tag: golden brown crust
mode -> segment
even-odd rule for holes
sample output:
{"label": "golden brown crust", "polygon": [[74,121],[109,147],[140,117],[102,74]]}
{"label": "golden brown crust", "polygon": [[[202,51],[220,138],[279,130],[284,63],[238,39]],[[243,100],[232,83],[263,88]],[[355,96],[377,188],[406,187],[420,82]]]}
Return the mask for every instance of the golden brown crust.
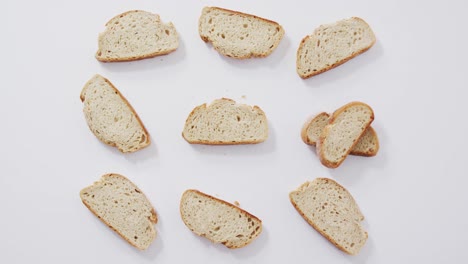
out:
{"label": "golden brown crust", "polygon": [[[308,218],[304,212],[301,209],[294,201],[292,197],[293,194],[299,190],[306,184],[309,182],[305,182],[307,183],[302,184],[297,190],[290,192],[289,197],[292,204],[298,212],[309,225],[311,226],[325,238],[339,249],[344,252],[350,255],[354,255],[356,254],[349,251],[348,251],[329,236],[324,232],[317,226],[315,224],[312,220]],[[354,203],[356,203],[354,199],[350,193],[342,186],[335,181],[331,179],[327,178],[319,178],[317,179],[322,179],[327,181],[331,181],[339,187],[340,187],[344,190],[349,193],[350,196]],[[366,236],[366,240],[368,238],[368,234],[369,233],[365,232]],[[363,217],[361,221],[365,219]]]}
{"label": "golden brown crust", "polygon": [[[101,57],[101,51],[99,47],[97,53],[96,51],[95,57],[98,61],[106,63],[107,62],[124,62],[140,60],[151,58],[158,56],[166,55],[175,51],[177,48],[170,50],[160,52],[156,52],[148,54],[141,56],[123,57],[121,58],[111,58]],[[139,12],[145,12],[147,11],[139,10],[132,10],[125,12],[115,16],[108,21],[105,25],[106,27],[110,25],[113,20],[116,19],[121,18],[127,15],[127,14]],[[155,14],[157,18],[157,22],[160,22],[159,15]],[[174,30],[175,32],[176,30],[171,22],[167,23],[173,26]],[[100,39],[102,35],[99,35],[98,39]]]}
{"label": "golden brown crust", "polygon": [[235,205],[223,200],[217,198],[202,192],[195,189],[187,189],[182,195],[182,197],[180,203],[179,209],[181,217],[185,225],[193,232],[199,236],[205,237],[214,243],[216,243],[216,241],[214,241],[207,237],[202,234],[198,234],[187,225],[181,210],[182,208],[183,197],[184,197],[186,193],[193,192],[226,205],[236,210],[240,213],[242,213],[248,216],[249,217],[256,219],[260,224],[260,229],[256,232],[255,236],[244,244],[239,246],[238,246],[223,244],[227,247],[231,249],[240,248],[245,246],[251,243],[262,231],[262,222],[259,218],[252,214]]}
{"label": "golden brown crust", "polygon": [[[86,190],[94,185],[95,184],[92,185],[85,188],[80,191],[80,197],[82,201],[83,204],[102,222],[107,226],[117,233],[117,234],[131,245],[140,250],[144,250],[147,248],[142,248],[138,247],[135,243],[128,239],[121,233],[97,214],[97,212],[92,209],[91,206],[86,203],[82,196],[82,193],[86,192]],[[155,225],[158,221],[157,213],[149,200],[143,192],[132,182],[127,178],[122,175],[114,173],[109,173],[109,174],[102,175],[100,180],[102,180],[106,177],[114,177],[123,179],[129,182],[141,193],[151,206],[152,207],[151,214],[152,214],[150,218],[148,219]]]}
{"label": "golden brown crust", "polygon": [[[281,35],[277,42],[272,45],[275,46],[266,53],[257,53],[251,52],[244,56],[233,56],[226,54],[222,50],[217,47],[213,46],[216,51],[225,56],[230,58],[241,59],[248,59],[253,57],[258,58],[263,58],[269,56],[277,47],[281,41],[284,35],[284,30],[282,26],[278,23],[274,21],[260,17],[250,14],[218,7],[204,7],[202,13],[202,17],[205,10],[208,9],[216,9],[225,12],[241,16],[242,17],[248,17],[261,20],[267,23],[277,26],[279,34]],[[201,20],[199,20],[199,34],[201,38],[204,42],[211,42],[208,36],[201,35]]]}
{"label": "golden brown crust", "polygon": [[341,107],[334,112],[329,119],[329,122],[322,132],[317,143],[317,147],[316,150],[320,160],[323,165],[329,168],[336,168],[341,165],[341,163],[345,160],[347,156],[358,142],[358,140],[355,140],[351,147],[347,150],[343,158],[337,162],[331,162],[324,158],[324,152],[322,146],[325,142],[329,133],[329,130],[331,130],[334,124],[335,119],[343,112],[348,108],[357,105],[363,105],[371,110],[372,115],[369,119],[368,123],[362,131],[358,138],[359,138],[363,135],[365,131],[370,125],[374,119],[374,113],[371,107],[365,103],[359,102],[351,102]]}
{"label": "golden brown crust", "polygon": [[[256,141],[254,140],[250,141],[228,142],[219,141],[199,140],[191,140],[186,138],[184,134],[184,132],[182,132],[182,136],[188,143],[193,144],[214,145],[243,145],[256,144],[264,142],[267,139],[261,139]],[[208,106],[207,102],[203,104],[198,106],[193,109],[186,120],[186,124],[189,120],[191,120],[193,115],[198,111],[202,109],[206,109]],[[255,105],[254,104],[253,109],[257,109],[260,113],[266,116],[266,115],[263,110],[259,107]],[[222,98],[218,100],[222,100],[229,101],[235,103],[237,102],[232,99],[226,98]]]}
{"label": "golden brown crust", "polygon": [[[327,67],[317,71],[307,74],[303,75],[299,68],[299,54],[303,47],[306,40],[314,34],[317,29],[316,29],[312,35],[309,35],[303,38],[300,44],[296,54],[296,69],[298,74],[302,79],[306,79],[311,77],[322,73],[332,69],[343,64],[353,58],[365,52],[371,48],[375,43],[376,41],[375,36],[371,44],[367,47],[363,49],[353,53],[349,56]],[[370,26],[362,19],[358,17],[353,17],[350,19],[357,19],[361,21],[366,24],[369,28],[371,30]]]}
{"label": "golden brown crust", "polygon": [[[112,142],[102,141],[103,142],[108,145],[113,147],[117,147],[120,152],[125,153],[130,153],[135,152],[148,146],[151,142],[150,136],[146,128],[141,120],[139,116],[132,106],[128,101],[112,83],[106,78],[98,74],[94,76],[98,76],[104,79],[107,84],[111,87],[129,108],[132,112],[135,115],[136,119],[142,128],[144,132],[146,139],[146,144],[136,149],[124,152],[122,149],[118,148],[116,144]],[[95,78],[93,77],[87,82],[83,88],[81,93],[80,96],[81,101],[84,102],[85,98],[85,91],[90,82]],[[90,129],[97,138],[100,138],[93,132],[90,127]]]}

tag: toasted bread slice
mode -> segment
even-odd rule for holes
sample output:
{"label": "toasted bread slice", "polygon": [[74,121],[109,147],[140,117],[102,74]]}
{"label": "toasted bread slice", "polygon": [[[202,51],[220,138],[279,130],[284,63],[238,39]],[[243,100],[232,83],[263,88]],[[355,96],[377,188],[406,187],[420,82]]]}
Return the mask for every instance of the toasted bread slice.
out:
{"label": "toasted bread slice", "polygon": [[341,250],[349,254],[354,255],[358,253],[364,245],[368,237],[367,232],[361,227],[360,223],[364,218],[357,204],[349,192],[343,187],[333,180],[325,178],[318,178],[313,181],[304,183],[296,190],[289,194],[290,200],[293,205],[305,220],[315,229],[337,247]]}
{"label": "toasted bread slice", "polygon": [[[315,146],[318,139],[321,133],[325,127],[328,123],[329,117],[329,113],[322,112],[306,122],[303,127],[301,133],[301,137],[305,144]],[[370,157],[376,155],[379,149],[379,142],[378,137],[374,129],[370,125],[359,139],[357,144],[353,147],[350,153],[351,155],[366,156]]]}
{"label": "toasted bread slice", "polygon": [[266,140],[268,136],[268,126],[265,113],[257,106],[250,106],[242,104],[237,104],[232,99],[223,98],[214,101],[209,105],[204,104],[197,107],[192,111],[186,121],[182,134],[185,140],[192,144],[224,145],[241,144],[253,144],[262,142]]}
{"label": "toasted bread slice", "polygon": [[255,216],[234,205],[196,190],[186,190],[182,196],[180,204],[180,211],[182,219],[185,224],[191,231],[200,236],[205,237],[214,243],[220,243],[229,248],[240,248],[245,246],[252,242],[262,231],[262,221]]}
{"label": "toasted bread slice", "polygon": [[147,249],[157,235],[154,226],[157,222],[157,215],[152,205],[139,188],[129,180],[123,176],[118,174],[107,174],[102,176],[100,180],[96,182],[92,185],[81,190],[80,196],[85,206],[103,222],[133,246],[141,250]]}
{"label": "toasted bread slice", "polygon": [[344,160],[357,143],[374,119],[374,113],[371,107],[361,102],[351,102],[336,110],[330,118],[328,123],[323,130],[317,142],[317,150],[316,150],[322,164],[330,168],[337,168]]}
{"label": "toasted bread slice", "polygon": [[111,19],[106,25],[106,30],[99,35],[98,43],[99,48],[95,56],[99,61],[106,62],[133,61],[167,54],[176,50],[179,45],[179,39],[176,29],[172,23],[165,24],[161,22],[159,15],[144,11],[138,10],[133,10],[118,15]]}
{"label": "toasted bread slice", "polygon": [[142,149],[150,144],[150,137],[139,117],[132,107],[122,94],[117,90],[109,80],[99,75],[96,75],[88,81],[82,90],[80,98],[84,105],[83,111],[88,125],[97,138],[108,145],[117,147],[122,152],[133,152]]}
{"label": "toasted bread slice", "polygon": [[354,17],[346,19],[330,24],[322,25],[317,28],[312,35],[306,36],[301,42],[297,52],[297,57],[296,66],[299,76],[305,79],[329,70],[342,64],[360,54],[366,51],[373,46],[376,40],[375,36],[369,25],[361,18]]}
{"label": "toasted bread slice", "polygon": [[265,57],[271,54],[279,44],[284,34],[284,30],[278,23],[252,15],[216,7],[205,7],[199,20],[199,33],[201,38],[206,42],[211,42],[214,48],[220,53],[228,57],[243,59],[254,57]]}

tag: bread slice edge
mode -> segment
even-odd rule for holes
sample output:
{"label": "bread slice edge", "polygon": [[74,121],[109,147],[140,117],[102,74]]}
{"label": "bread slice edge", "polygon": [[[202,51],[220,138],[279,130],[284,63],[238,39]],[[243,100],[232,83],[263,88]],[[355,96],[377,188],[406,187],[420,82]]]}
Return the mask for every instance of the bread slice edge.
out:
{"label": "bread slice edge", "polygon": [[[200,18],[205,15],[206,10],[213,9],[229,13],[236,15],[249,17],[261,20],[267,23],[272,24],[276,26],[280,29],[278,33],[279,35],[278,40],[273,44],[273,48],[268,52],[259,54],[255,53],[255,54],[251,52],[250,54],[243,56],[232,57],[225,54],[219,49],[213,45],[213,48],[220,54],[227,57],[238,59],[263,58],[268,56],[276,49],[283,38],[285,33],[284,29],[278,22],[261,17],[251,14],[233,10],[212,6],[207,6],[202,9],[202,14]],[[199,19],[199,34],[202,40],[206,43],[212,43],[208,36],[202,35],[201,24],[201,19]]]}
{"label": "bread slice edge", "polygon": [[186,137],[184,133],[185,129],[185,126],[187,123],[197,111],[206,109],[217,100],[223,100],[235,103],[237,105],[245,105],[251,107],[259,112],[266,120],[266,114],[259,106],[255,105],[252,106],[250,105],[238,103],[232,99],[222,97],[224,98],[217,99],[208,104],[209,103],[204,103],[201,105],[195,107],[191,112],[185,121],[184,128],[182,132],[182,136],[188,143],[192,144],[215,145],[219,146],[222,145],[247,145],[256,144],[264,142],[268,139],[269,131],[269,126],[267,125],[266,137],[258,140],[251,140],[235,142],[223,142],[204,140],[191,140]]}
{"label": "bread slice edge", "polygon": [[[334,245],[340,250],[350,255],[356,255],[357,253],[358,252],[355,253],[348,251],[337,242],[325,233],[317,226],[315,224],[312,220],[308,218],[304,212],[301,209],[295,202],[293,198],[293,195],[302,191],[302,189],[308,186],[311,182],[312,181],[308,181],[304,183],[301,186],[295,190],[290,192],[289,197],[290,201],[293,206],[306,222],[330,242]],[[334,182],[334,184],[338,185],[349,193],[344,187],[335,181],[329,178],[322,178],[320,179],[325,179]],[[357,206],[357,209],[358,207],[362,222],[365,219],[364,216],[360,210],[359,206]],[[353,200],[354,203],[357,204],[352,195],[350,193],[350,196]],[[367,231],[364,231],[366,238],[367,239],[368,239],[368,235]],[[316,178],[319,179],[321,178]]]}
{"label": "bread slice edge", "polygon": [[[123,62],[136,61],[155,57],[169,54],[177,50],[177,46],[176,48],[159,52],[154,52],[149,54],[138,56],[129,57],[113,58],[106,58],[99,55],[101,50],[99,46],[95,54],[95,58],[99,61],[104,63],[113,62]],[[159,14],[157,14],[142,10],[130,10],[123,13],[117,15],[111,18],[105,25],[106,29],[101,33],[99,34],[98,39],[98,43],[102,36],[107,30],[107,26],[109,26],[114,19],[118,19],[120,16],[124,16],[130,13],[141,12],[146,12],[155,15],[160,18]],[[177,35],[178,47],[179,44],[179,38],[178,33],[173,23],[171,22],[163,23],[159,18],[159,23],[170,27],[174,30]]]}
{"label": "bread slice edge", "polygon": [[[115,173],[108,173],[103,175],[102,175],[100,179],[89,186],[83,188],[80,192],[80,198],[83,204],[88,208],[91,213],[95,216],[103,223],[117,233],[120,237],[126,241],[131,245],[136,248],[140,250],[145,250],[148,248],[142,248],[137,245],[130,240],[125,237],[120,231],[113,227],[110,223],[106,222],[103,218],[98,215],[97,212],[92,209],[90,205],[87,204],[83,198],[82,194],[88,190],[88,189],[101,182],[105,181],[105,177],[114,177],[121,178],[124,180],[128,181],[134,185],[140,192],[144,197],[151,205],[151,216],[148,220],[155,225],[158,221],[157,214],[153,206],[143,191],[135,184],[123,175]],[[153,226],[152,233],[155,238],[156,236],[156,231]]]}
{"label": "bread slice edge", "polygon": [[374,112],[370,106],[362,102],[355,101],[347,104],[343,106],[338,109],[330,116],[328,125],[324,129],[319,137],[319,140],[317,141],[316,150],[320,160],[323,165],[329,168],[336,168],[340,166],[344,161],[354,147],[358,142],[358,140],[355,141],[347,151],[347,152],[343,158],[337,162],[332,162],[325,159],[322,146],[330,130],[333,128],[335,119],[349,107],[357,105],[362,105],[370,109],[372,114],[367,124],[358,137],[359,139],[363,135],[366,129],[370,126],[374,119]]}
{"label": "bread slice edge", "polygon": [[[310,72],[309,74],[302,74],[300,70],[299,69],[299,55],[305,43],[312,35],[316,34],[316,32],[319,28],[320,26],[316,28],[312,34],[305,37],[301,40],[299,47],[296,54],[296,65],[297,65],[296,69],[299,76],[303,79],[307,79],[316,75],[323,73],[339,66],[343,64],[361,54],[367,51],[375,44],[376,40],[376,39],[375,35],[370,26],[366,21],[359,17],[352,17],[348,19],[355,19],[359,20],[368,26],[373,36],[373,40],[371,44],[367,47],[363,49],[353,53],[349,56],[340,61],[329,66],[314,72]],[[324,26],[330,25],[334,24],[332,23],[330,24],[325,24]],[[340,21],[335,22],[336,23]]]}
{"label": "bread slice edge", "polygon": [[[137,149],[125,152],[116,145],[118,144],[113,143],[109,143],[99,140],[102,142],[110,146],[115,147],[121,152],[124,153],[130,153],[135,152],[144,148],[145,148],[151,144],[150,134],[149,133],[135,110],[129,102],[113,84],[106,78],[98,74],[95,74],[91,79],[87,81],[83,88],[80,94],[80,100],[84,103],[85,99],[86,101],[85,94],[86,90],[90,83],[96,78],[102,78],[117,94],[121,99],[129,108],[129,109],[134,115],[137,121],[141,127],[145,134],[146,138],[145,144],[138,148]],[[93,134],[95,133],[89,128]]]}
{"label": "bread slice edge", "polygon": [[186,223],[186,221],[183,216],[182,209],[183,205],[182,204],[185,199],[184,200],[185,195],[191,192],[193,192],[199,195],[203,196],[207,198],[226,205],[254,219],[260,223],[258,232],[255,233],[255,237],[253,237],[246,243],[238,247],[225,245],[227,248],[234,249],[241,248],[246,246],[255,240],[261,233],[263,229],[262,224],[262,220],[245,210],[237,206],[226,201],[207,194],[195,189],[189,189],[183,192],[180,202],[179,209],[180,216],[184,223],[192,232],[198,236],[204,237],[210,240],[211,242],[216,243],[218,242],[216,242],[203,235],[198,233],[193,230],[190,229],[190,228]]}

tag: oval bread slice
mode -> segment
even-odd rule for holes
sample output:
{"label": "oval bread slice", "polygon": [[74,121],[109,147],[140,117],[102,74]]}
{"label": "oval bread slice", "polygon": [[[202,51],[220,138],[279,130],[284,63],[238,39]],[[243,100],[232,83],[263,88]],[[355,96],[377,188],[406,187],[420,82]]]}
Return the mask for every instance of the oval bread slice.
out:
{"label": "oval bread slice", "polygon": [[117,90],[109,80],[99,75],[96,75],[88,81],[82,90],[80,98],[84,105],[83,111],[88,125],[97,138],[108,145],[117,147],[122,152],[133,152],[142,149],[150,144],[150,137],[139,117],[132,107],[122,94]]}
{"label": "oval bread slice", "polygon": [[133,10],[118,15],[111,19],[106,25],[106,30],[99,35],[98,44],[99,48],[95,56],[99,61],[106,62],[133,61],[167,54],[176,50],[179,45],[179,40],[177,32],[173,24],[169,23],[165,24],[161,22],[159,15],[144,11],[138,10]]}
{"label": "oval bread slice", "polygon": [[180,203],[180,211],[182,219],[185,224],[191,231],[200,236],[205,237],[214,243],[220,243],[229,248],[238,248],[243,247],[252,242],[262,231],[262,223],[260,219],[236,206],[227,202],[208,195],[196,190],[188,190],[183,193]]}
{"label": "oval bread slice", "polygon": [[157,215],[152,205],[140,189],[128,179],[121,175],[117,174],[107,174],[102,176],[100,180],[96,182],[92,185],[81,190],[80,196],[85,206],[103,222],[133,246],[141,250],[147,249],[157,235],[154,226],[157,222]]}
{"label": "oval bread slice", "polygon": [[312,35],[306,36],[301,42],[298,49],[297,54],[296,66],[298,75],[305,79],[329,70],[342,64],[360,54],[366,51],[373,46],[376,40],[375,36],[369,25],[363,19],[356,17],[342,20],[331,24],[321,25],[314,31]]}
{"label": "oval bread slice", "polygon": [[341,250],[349,254],[354,255],[358,253],[364,245],[368,237],[367,232],[361,227],[360,222],[365,219],[358,206],[350,193],[343,187],[333,180],[325,178],[318,178],[313,181],[304,183],[296,190],[289,194],[290,200],[294,207],[309,224],[332,243]]}
{"label": "oval bread slice", "polygon": [[225,98],[215,100],[209,105],[204,104],[197,107],[192,111],[186,121],[182,134],[185,140],[192,144],[224,145],[241,144],[251,144],[260,143],[266,140],[268,136],[268,127],[266,115],[258,106],[250,106],[242,104],[237,104],[235,101]]}
{"label": "oval bread slice", "polygon": [[336,168],[342,163],[357,143],[366,130],[370,125],[374,119],[374,114],[371,107],[361,102],[352,102],[343,106],[334,112],[330,118],[328,123],[323,130],[317,142],[317,153],[322,164],[330,168]]}
{"label": "oval bread slice", "polygon": [[[301,137],[304,143],[310,145],[315,146],[318,139],[323,130],[328,123],[329,119],[329,113],[322,112],[306,122],[303,127],[301,131]],[[379,149],[379,142],[378,137],[374,129],[370,125],[359,139],[357,144],[353,147],[350,153],[352,155],[365,156],[370,157],[376,155]]]}
{"label": "oval bread slice", "polygon": [[278,23],[252,15],[216,7],[206,7],[202,10],[202,14],[199,20],[199,33],[201,38],[206,42],[211,42],[214,48],[220,53],[228,57],[240,59],[245,59],[253,57],[265,57],[271,54],[279,44],[284,34],[284,30]]}

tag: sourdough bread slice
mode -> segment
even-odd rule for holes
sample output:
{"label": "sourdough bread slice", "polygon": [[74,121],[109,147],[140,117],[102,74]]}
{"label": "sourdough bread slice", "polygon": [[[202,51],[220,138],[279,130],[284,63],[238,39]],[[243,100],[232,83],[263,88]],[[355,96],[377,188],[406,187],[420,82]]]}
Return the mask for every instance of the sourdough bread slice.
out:
{"label": "sourdough bread slice", "polygon": [[99,61],[106,62],[133,61],[167,54],[174,51],[178,48],[179,42],[177,31],[172,23],[163,24],[160,19],[159,15],[144,11],[138,10],[133,10],[118,15],[111,19],[106,25],[106,30],[99,35],[98,44],[99,48],[95,56]]}
{"label": "sourdough bread slice", "polygon": [[140,189],[128,179],[121,175],[117,174],[107,174],[102,176],[100,180],[96,182],[92,185],[81,190],[80,195],[81,199],[85,206],[103,222],[133,246],[141,250],[147,249],[157,235],[153,225],[157,223],[157,216],[155,211],[151,204]]}
{"label": "sourdough bread slice", "polygon": [[182,134],[185,140],[192,144],[224,145],[241,144],[253,144],[262,142],[266,140],[268,136],[268,127],[266,115],[258,106],[250,106],[242,104],[237,104],[235,101],[225,98],[215,100],[209,105],[204,104],[197,107],[192,111],[186,121]]}
{"label": "sourdough bread slice", "polygon": [[354,255],[358,253],[364,245],[368,237],[367,232],[361,227],[360,223],[364,218],[357,204],[349,192],[343,187],[333,180],[325,178],[318,178],[313,181],[304,183],[296,190],[289,194],[290,200],[294,207],[309,224],[332,243],[341,250],[349,254]]}
{"label": "sourdough bread slice", "polygon": [[352,102],[343,106],[334,112],[330,118],[328,123],[323,130],[317,142],[317,148],[316,150],[322,164],[330,168],[337,168],[344,160],[357,143],[374,119],[374,113],[370,106],[361,102]]}
{"label": "sourdough bread slice", "polygon": [[199,20],[199,33],[201,38],[206,42],[211,42],[214,48],[220,53],[228,57],[243,59],[254,57],[265,57],[271,54],[279,44],[284,34],[284,30],[278,23],[252,15],[216,7],[206,7],[202,10],[202,14]]}
{"label": "sourdough bread slice", "polygon": [[379,150],[379,142],[377,134],[372,126],[369,126],[365,131],[364,133],[359,139],[357,143],[352,149],[350,153],[350,154],[360,156],[371,157],[377,155],[377,154]]}
{"label": "sourdough bread slice", "polygon": [[149,135],[137,114],[129,103],[119,91],[113,85],[109,80],[99,75],[94,75],[86,84],[82,90],[80,98],[84,105],[83,111],[88,125],[90,129],[98,139],[107,144],[116,147],[122,152],[133,152],[143,148],[150,144],[150,140]]}
{"label": "sourdough bread slice", "polygon": [[323,130],[323,129],[328,123],[329,118],[329,114],[325,112],[321,112],[312,118],[306,121],[301,130],[301,138],[305,144],[315,146],[318,139]]}
{"label": "sourdough bread slice", "polygon": [[[328,113],[322,112],[306,122],[303,127],[301,133],[301,137],[305,144],[315,146],[318,139],[321,133],[325,127],[328,123],[329,115]],[[353,147],[350,153],[351,155],[366,156],[370,157],[376,155],[379,149],[379,144],[378,137],[374,129],[370,125],[359,139],[357,144]]]}
{"label": "sourdough bread slice", "polygon": [[372,47],[376,40],[375,36],[369,25],[361,18],[353,17],[352,18],[341,20],[331,24],[321,25],[314,31],[312,35],[306,36],[301,42],[298,49],[297,54],[296,66],[299,76],[305,79],[324,72],[342,64],[367,50]]}
{"label": "sourdough bread slice", "polygon": [[236,206],[227,202],[208,195],[196,190],[188,190],[183,193],[180,204],[180,211],[182,220],[189,229],[197,235],[205,237],[214,243],[220,243],[229,248],[238,248],[243,247],[252,242],[262,231],[262,223],[260,219]]}

